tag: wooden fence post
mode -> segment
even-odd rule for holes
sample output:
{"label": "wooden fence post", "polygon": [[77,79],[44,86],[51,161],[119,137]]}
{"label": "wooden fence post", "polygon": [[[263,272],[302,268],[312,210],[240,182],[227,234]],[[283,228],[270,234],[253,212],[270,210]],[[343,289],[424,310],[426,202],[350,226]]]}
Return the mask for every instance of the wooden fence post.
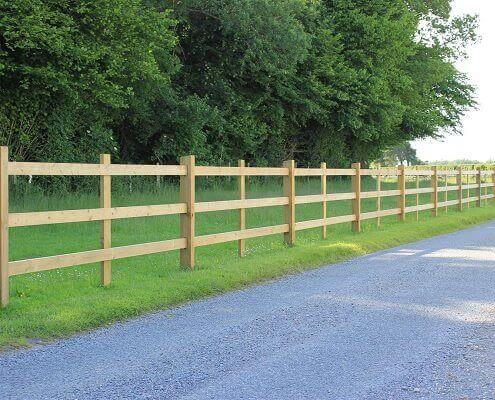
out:
{"label": "wooden fence post", "polygon": [[[416,221],[419,221],[419,200],[420,196],[419,193],[416,193],[415,199],[416,211]],[[420,178],[419,174],[417,175],[416,176],[416,189],[419,190],[420,186]],[[415,170],[418,172],[418,169]]]}
{"label": "wooden fence post", "polygon": [[478,207],[481,207],[482,205],[482,181],[481,176],[482,170],[481,172],[481,167],[478,167],[477,172],[476,178],[476,182],[478,186],[478,199],[477,203]]}
{"label": "wooden fence post", "polygon": [[180,265],[187,268],[194,269],[195,253],[194,247],[195,231],[195,213],[194,209],[195,205],[195,155],[190,155],[180,158],[180,165],[186,166],[186,175],[182,175],[180,178],[180,203],[186,203],[187,209],[186,213],[180,215],[180,237],[186,239],[186,248],[180,250]]}
{"label": "wooden fence post", "polygon": [[495,167],[492,174],[492,185],[493,183],[492,189],[494,197],[493,198],[495,202]]}
{"label": "wooden fence post", "polygon": [[405,168],[404,164],[399,166],[398,185],[398,189],[400,193],[397,200],[397,205],[400,210],[400,215],[399,213],[397,217],[398,221],[404,221],[405,219],[406,196],[406,181]]}
{"label": "wooden fence post", "polygon": [[448,181],[449,175],[447,175],[448,170],[445,170],[444,181],[445,179],[444,184],[445,191],[444,194],[444,202],[446,202],[445,208],[445,212],[448,212],[448,203],[447,205],[448,199]]}
{"label": "wooden fence post", "polygon": [[361,230],[361,172],[360,174],[361,164],[359,163],[354,163],[350,166],[355,170],[355,175],[352,175],[351,182],[351,191],[355,193],[355,198],[352,202],[352,211],[355,216],[356,220],[352,222],[352,230],[355,232],[360,232]]}
{"label": "wooden fence post", "polygon": [[283,163],[283,166],[289,170],[288,175],[283,177],[284,196],[288,198],[288,204],[285,208],[285,223],[289,225],[289,231],[284,234],[284,240],[287,245],[292,246],[295,244],[296,235],[295,234],[295,166],[295,160],[288,160]]}
{"label": "wooden fence post", "polygon": [[485,173],[485,178],[483,183],[484,185],[484,193],[485,197],[484,201],[485,207],[488,203],[488,198],[486,197],[488,194],[488,186],[487,188],[488,180],[487,176]]}
{"label": "wooden fence post", "polygon": [[[381,168],[381,164],[377,164],[377,168],[378,172],[377,171],[376,186],[377,193],[376,204],[376,208],[378,212],[381,211],[381,174],[380,172]],[[376,221],[377,223],[377,228],[379,228],[381,223],[381,218],[382,217],[378,216]]]}
{"label": "wooden fence post", "polygon": [[[105,208],[109,209],[111,206],[111,175],[100,175],[100,187],[99,202],[100,208]],[[111,220],[107,219],[101,221],[101,245],[103,249],[111,248]],[[106,260],[101,262],[101,275],[100,273],[101,284],[105,286],[109,285],[111,281],[111,260]],[[105,165],[110,165],[111,161],[109,154],[100,154],[100,164]]]}
{"label": "wooden fence post", "polygon": [[466,204],[467,204],[467,208],[470,208],[471,204],[471,201],[469,200],[471,196],[471,191],[469,185],[471,184],[470,179],[471,175],[470,174],[466,174],[466,182],[468,187],[467,188],[467,196],[468,200]]}
{"label": "wooden fence post", "polygon": [[[243,160],[238,160],[238,166],[241,170],[241,174],[238,177],[238,192],[240,200],[245,200],[246,189],[245,188],[245,177],[244,173],[245,161]],[[241,207],[239,210],[239,229],[243,231],[246,227],[245,209]],[[245,240],[241,239],[238,242],[238,253],[239,257],[243,257],[245,252]]]}
{"label": "wooden fence post", "polygon": [[9,231],[8,221],[9,215],[9,199],[8,166],[8,147],[2,146],[0,149],[0,303],[1,307],[7,306],[9,302],[9,269],[8,271]]}
{"label": "wooden fence post", "polygon": [[437,166],[433,166],[433,172],[431,180],[431,184],[433,191],[431,194],[431,203],[433,204],[432,215],[433,216],[438,216],[438,168]]}
{"label": "wooden fence post", "polygon": [[462,211],[463,209],[463,201],[462,203],[463,197],[463,183],[462,166],[458,166],[457,169],[457,181],[456,181],[458,188],[458,193],[457,195],[459,203],[458,204],[458,211]]}
{"label": "wooden fence post", "polygon": [[322,162],[320,166],[322,170],[321,181],[321,194],[323,195],[322,208],[321,216],[324,221],[324,225],[323,223],[321,234],[323,240],[327,238],[327,226],[325,222],[327,217],[327,203],[326,199],[327,191],[327,177],[326,172],[327,166],[325,162]]}

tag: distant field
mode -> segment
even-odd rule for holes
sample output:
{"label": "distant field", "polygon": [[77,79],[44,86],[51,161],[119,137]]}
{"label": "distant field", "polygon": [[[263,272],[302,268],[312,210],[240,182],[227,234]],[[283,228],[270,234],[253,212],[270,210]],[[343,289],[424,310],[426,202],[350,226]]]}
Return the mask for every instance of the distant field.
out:
{"label": "distant field", "polygon": [[[19,276],[11,278],[11,305],[0,313],[0,346],[26,344],[35,339],[49,339],[96,327],[109,322],[242,286],[248,284],[332,262],[436,234],[450,231],[484,221],[495,217],[495,208],[491,202],[480,210],[472,203],[470,209],[458,214],[455,205],[448,210],[441,209],[438,218],[432,219],[427,212],[420,214],[420,223],[396,223],[396,217],[382,218],[382,227],[377,231],[375,219],[363,222],[363,232],[358,236],[350,231],[349,223],[329,227],[327,240],[323,241],[319,239],[320,228],[297,233],[297,245],[293,248],[285,248],[280,235],[247,240],[247,257],[238,260],[236,242],[203,247],[196,250],[197,269],[192,272],[179,268],[177,251],[114,261],[111,287],[101,287],[99,281],[99,265],[94,264]],[[11,228],[10,245],[10,259],[15,260],[95,249],[99,248],[99,222]],[[179,234],[178,215],[112,221],[112,241],[115,246],[177,238]],[[22,195],[16,194],[11,198],[11,212],[72,209],[98,207],[98,193],[83,194],[45,195],[28,191]],[[121,206],[172,203],[178,202],[178,189],[172,185],[164,185],[159,189],[143,191],[135,188],[129,193],[125,181],[119,186],[115,177],[116,184],[122,189],[113,194],[112,206]],[[200,235],[226,231],[237,230],[237,211],[221,211],[196,215],[196,234]],[[246,210],[247,228],[283,224],[283,206]],[[206,185],[197,191],[197,201],[227,200],[236,198],[235,180]],[[247,181],[247,198],[282,196],[282,181],[273,178],[262,183],[258,180]],[[297,178],[297,195],[320,194],[319,178],[302,178]],[[297,221],[320,218],[321,204],[297,205],[296,212]],[[351,201],[328,202],[327,209],[328,216],[351,214]],[[337,178],[328,178],[328,192],[350,192],[350,181]],[[376,211],[376,199],[364,199],[361,212]],[[382,209],[396,208],[396,197],[382,198]],[[376,181],[363,178],[362,191],[375,190]],[[382,183],[382,190],[396,189],[397,181],[389,180]],[[407,196],[407,205],[415,205],[416,195]],[[420,196],[420,203],[429,203],[429,193]],[[406,216],[407,221],[415,220],[415,212]],[[416,187],[412,177],[407,183],[407,187]],[[431,184],[425,179],[420,186],[425,187]],[[456,199],[454,191],[449,193],[449,199]],[[440,201],[444,201],[444,193],[439,193]]]}

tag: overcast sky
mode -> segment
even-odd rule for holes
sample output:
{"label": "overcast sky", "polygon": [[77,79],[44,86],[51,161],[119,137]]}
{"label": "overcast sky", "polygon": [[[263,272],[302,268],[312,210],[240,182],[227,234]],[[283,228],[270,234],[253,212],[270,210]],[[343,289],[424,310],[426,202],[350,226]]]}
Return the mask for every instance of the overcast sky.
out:
{"label": "overcast sky", "polygon": [[467,113],[463,120],[462,136],[447,136],[443,142],[428,140],[414,142],[413,146],[417,149],[419,158],[424,161],[464,159],[473,159],[482,161],[495,160],[495,0],[454,0],[454,13],[474,13],[479,14],[479,32],[482,41],[469,49],[469,58],[458,65],[461,70],[469,74],[471,81],[477,88],[476,98],[479,104],[478,109]]}

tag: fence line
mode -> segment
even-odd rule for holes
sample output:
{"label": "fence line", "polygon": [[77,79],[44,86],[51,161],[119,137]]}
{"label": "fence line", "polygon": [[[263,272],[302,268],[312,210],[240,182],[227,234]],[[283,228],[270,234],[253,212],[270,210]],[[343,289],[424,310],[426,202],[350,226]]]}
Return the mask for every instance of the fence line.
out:
{"label": "fence line", "polygon": [[[395,168],[362,169],[360,163],[354,163],[350,169],[329,169],[324,162],[319,168],[297,168],[293,160],[285,161],[282,167],[249,167],[240,159],[237,167],[196,166],[194,155],[182,157],[179,165],[125,165],[111,164],[110,155],[101,155],[99,164],[8,162],[8,147],[0,148],[0,299],[2,307],[9,303],[9,276],[97,262],[101,262],[101,283],[108,286],[111,281],[111,260],[175,250],[179,250],[181,267],[194,268],[196,247],[238,240],[238,254],[242,257],[245,252],[245,239],[283,233],[285,243],[291,246],[296,244],[296,231],[320,227],[322,239],[327,237],[327,226],[351,222],[353,231],[360,232],[362,220],[376,219],[379,226],[381,217],[396,215],[399,221],[404,221],[407,214],[430,210],[433,216],[438,215],[439,208],[457,205],[459,211],[474,201],[481,207],[482,201],[495,197],[495,170],[463,170],[461,166],[453,170],[442,170],[435,167],[426,170],[406,168],[402,166]],[[14,213],[9,213],[9,177],[19,175],[91,175],[100,177],[100,208],[92,209]],[[101,221],[101,248],[96,250],[14,261],[8,261],[9,228],[14,227],[64,223],[73,223],[86,221]],[[180,176],[180,202],[175,204],[117,207],[111,207],[111,177],[124,175]],[[180,215],[180,237],[175,239],[116,247],[111,247],[111,220],[118,219],[157,216]],[[195,202],[196,176],[238,176],[238,200],[203,202]],[[235,231],[195,236],[195,213],[238,209],[239,215],[239,229]],[[283,176],[283,196],[274,198],[246,199],[246,176]],[[284,206],[284,223],[274,226],[246,229],[246,209],[271,206]],[[296,195],[295,179],[302,176],[320,178],[321,194],[300,196]],[[295,212],[297,204],[321,203],[321,219],[296,222]],[[327,193],[327,180],[328,176],[351,176],[351,191],[346,193]],[[347,215],[327,217],[327,202],[350,200],[352,205],[352,213]],[[377,186],[375,191],[361,191],[361,182],[363,175],[376,177]],[[376,198],[378,210],[362,213],[361,208],[362,199]],[[382,190],[383,177],[397,177],[397,190]],[[393,209],[381,209],[381,199],[397,196],[397,207]],[[419,188],[419,177],[431,177],[431,187]],[[419,194],[431,195],[429,204],[419,204]],[[405,180],[412,177],[416,182],[415,188],[407,189]],[[415,195],[415,205],[407,207],[406,200],[407,195]],[[447,195],[451,191],[457,191],[457,199],[449,201]],[[456,177],[456,184],[448,186],[449,177]],[[475,176],[476,184],[469,184],[469,176]],[[487,187],[493,187],[493,194],[487,194]],[[470,196],[470,189],[476,190],[477,196]],[[445,196],[440,203],[438,194],[443,192]],[[482,180],[488,176],[492,177],[491,183]],[[444,185],[439,185],[439,177],[445,179]],[[462,195],[465,189],[468,194],[467,198]],[[467,178],[467,184],[463,184],[463,177]]]}

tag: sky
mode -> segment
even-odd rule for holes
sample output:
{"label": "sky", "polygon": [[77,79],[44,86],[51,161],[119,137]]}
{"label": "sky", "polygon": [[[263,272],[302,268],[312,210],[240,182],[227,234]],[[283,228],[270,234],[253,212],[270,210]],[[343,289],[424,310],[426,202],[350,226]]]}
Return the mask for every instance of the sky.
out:
{"label": "sky", "polygon": [[417,149],[418,157],[423,161],[434,161],[464,159],[469,159],[482,161],[495,160],[495,26],[495,0],[455,0],[453,4],[454,13],[459,14],[467,13],[479,15],[479,33],[481,37],[480,42],[468,49],[469,58],[458,63],[458,68],[469,75],[472,84],[477,87],[476,96],[478,104],[477,110],[470,111],[463,117],[463,124],[461,128],[462,136],[447,136],[443,141],[425,140],[413,142],[413,147]]}

